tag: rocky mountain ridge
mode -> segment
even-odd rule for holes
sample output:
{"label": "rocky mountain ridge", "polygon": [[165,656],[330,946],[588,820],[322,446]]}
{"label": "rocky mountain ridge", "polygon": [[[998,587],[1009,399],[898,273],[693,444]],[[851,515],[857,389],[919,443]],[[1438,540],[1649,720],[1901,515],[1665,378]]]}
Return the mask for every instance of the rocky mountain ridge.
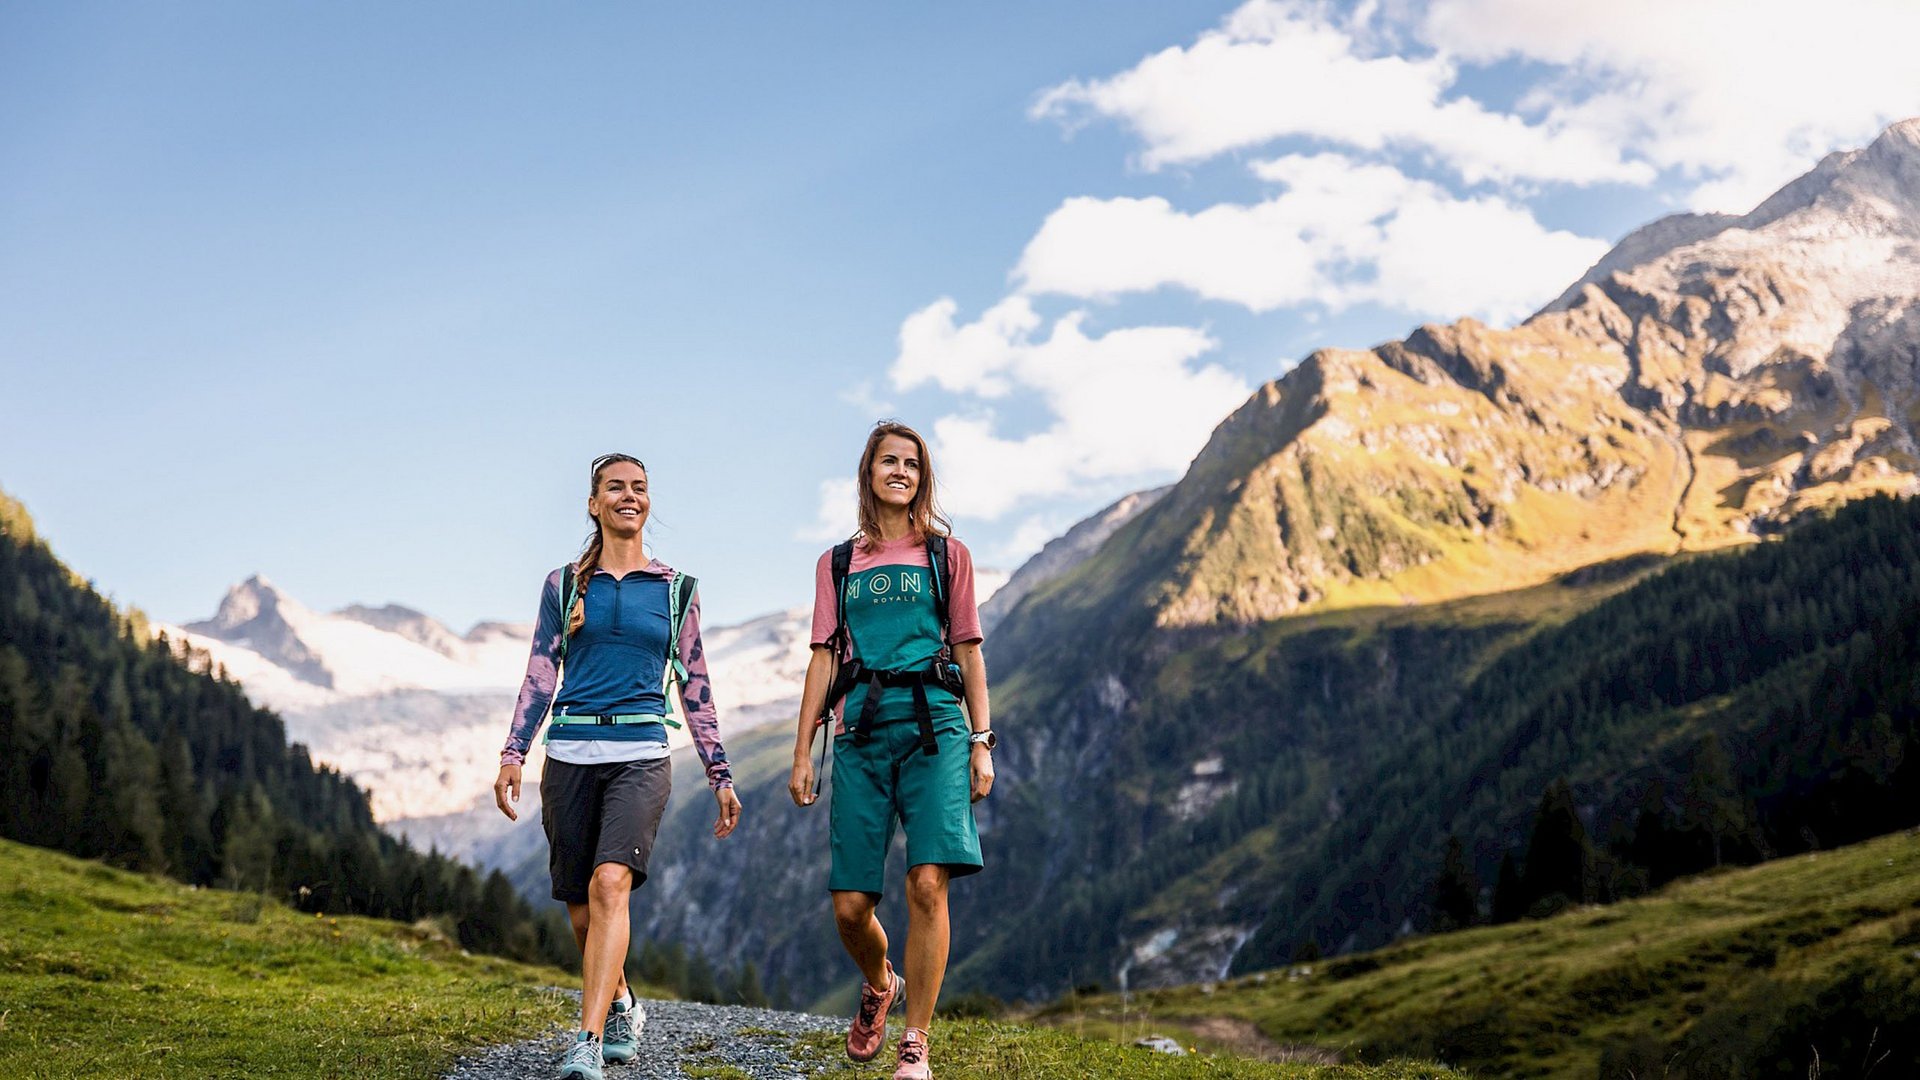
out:
{"label": "rocky mountain ridge", "polygon": [[1250,624],[1314,608],[1432,601],[1534,584],[1580,566],[1639,552],[1708,549],[1778,529],[1804,511],[1872,493],[1919,491],[1920,345],[1920,121],[1904,121],[1863,150],[1832,156],[1748,214],[1666,218],[1632,234],[1575,285],[1523,325],[1502,331],[1470,321],[1432,326],[1371,350],[1323,349],[1259,391],[1222,424],[1175,491],[1143,519],[1139,561],[1171,570],[1138,595],[1163,627]]}

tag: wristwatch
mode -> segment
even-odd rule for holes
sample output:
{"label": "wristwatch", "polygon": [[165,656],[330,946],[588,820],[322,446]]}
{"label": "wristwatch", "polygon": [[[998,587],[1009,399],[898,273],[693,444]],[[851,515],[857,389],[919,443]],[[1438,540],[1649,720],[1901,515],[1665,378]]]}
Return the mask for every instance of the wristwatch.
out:
{"label": "wristwatch", "polygon": [[991,752],[997,745],[997,735],[990,729],[985,731],[969,733],[969,740],[970,744],[983,744]]}

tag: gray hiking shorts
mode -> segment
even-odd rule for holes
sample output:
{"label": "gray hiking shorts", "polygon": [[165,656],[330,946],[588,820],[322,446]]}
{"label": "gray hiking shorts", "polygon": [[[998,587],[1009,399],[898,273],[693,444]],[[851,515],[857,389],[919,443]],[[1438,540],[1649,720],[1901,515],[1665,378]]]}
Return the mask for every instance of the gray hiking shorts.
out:
{"label": "gray hiking shorts", "polygon": [[646,880],[648,863],[671,790],[669,757],[647,760],[580,765],[547,759],[541,781],[542,823],[550,848],[550,873],[553,898],[570,904],[587,903],[588,887],[595,867],[606,862],[631,867],[635,888]]}

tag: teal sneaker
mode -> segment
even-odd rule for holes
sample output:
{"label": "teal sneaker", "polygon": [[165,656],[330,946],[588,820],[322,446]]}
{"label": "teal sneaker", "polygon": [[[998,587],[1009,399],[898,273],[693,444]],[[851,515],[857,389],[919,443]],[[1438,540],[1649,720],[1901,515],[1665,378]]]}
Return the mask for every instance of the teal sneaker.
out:
{"label": "teal sneaker", "polygon": [[612,1063],[622,1063],[633,1060],[637,1052],[637,1039],[646,1022],[646,1012],[637,998],[629,1009],[616,1002],[611,1006],[606,1018],[602,1044],[604,1061]]}
{"label": "teal sneaker", "polygon": [[558,1075],[559,1080],[604,1080],[602,1066],[602,1041],[585,1030],[577,1034],[575,1042],[560,1059]]}

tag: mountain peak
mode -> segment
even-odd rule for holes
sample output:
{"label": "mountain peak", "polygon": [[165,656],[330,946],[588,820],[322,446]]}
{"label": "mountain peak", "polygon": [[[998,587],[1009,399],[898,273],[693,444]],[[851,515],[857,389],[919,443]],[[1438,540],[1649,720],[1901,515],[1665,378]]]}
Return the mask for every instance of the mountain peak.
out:
{"label": "mountain peak", "polygon": [[[1534,318],[1575,308],[1589,285],[1605,287],[1617,276],[1648,272],[1677,281],[1704,269],[1717,273],[1751,261],[1762,248],[1773,247],[1779,268],[1791,277],[1823,277],[1822,290],[1837,287],[1843,298],[1851,285],[1876,276],[1862,273],[1864,263],[1891,261],[1911,269],[1914,255],[1889,243],[1920,235],[1920,117],[1893,123],[1864,149],[1831,152],[1806,173],[1788,182],[1745,215],[1720,213],[1668,215],[1630,233]],[[1862,254],[1859,245],[1877,241],[1888,247],[1884,256]]]}
{"label": "mountain peak", "polygon": [[256,573],[229,588],[212,619],[189,625],[188,630],[223,639],[265,616],[276,616],[285,605],[299,606],[263,575]]}
{"label": "mountain peak", "polygon": [[1902,153],[1920,158],[1920,117],[1913,117],[1891,124],[1868,148],[1869,153]]}
{"label": "mountain peak", "polygon": [[301,639],[300,626],[310,621],[313,615],[258,572],[228,590],[213,618],[185,626],[189,632],[251,649],[307,682],[330,689],[334,679],[317,654]]}

